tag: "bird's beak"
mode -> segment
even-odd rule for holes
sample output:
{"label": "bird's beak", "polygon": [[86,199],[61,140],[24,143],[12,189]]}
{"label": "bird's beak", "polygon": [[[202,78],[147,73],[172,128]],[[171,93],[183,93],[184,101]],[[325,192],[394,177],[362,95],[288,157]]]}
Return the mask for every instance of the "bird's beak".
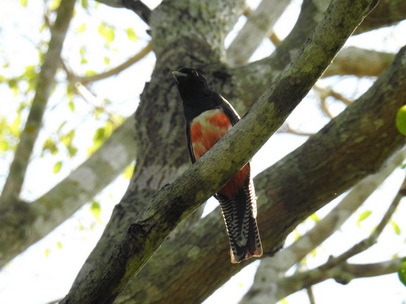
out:
{"label": "bird's beak", "polygon": [[173,71],[172,74],[175,78],[178,77],[187,77],[188,75],[184,73],[177,71]]}

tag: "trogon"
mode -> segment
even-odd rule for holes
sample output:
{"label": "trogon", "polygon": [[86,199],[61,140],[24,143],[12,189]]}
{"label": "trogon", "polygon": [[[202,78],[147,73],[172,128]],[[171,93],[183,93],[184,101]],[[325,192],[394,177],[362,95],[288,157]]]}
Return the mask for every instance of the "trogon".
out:
{"label": "trogon", "polygon": [[[188,151],[193,164],[206,152],[237,123],[240,118],[228,101],[218,93],[210,89],[206,78],[200,70],[191,68],[183,68],[172,72],[182,100],[184,113],[186,121],[186,130]],[[254,187],[250,172],[250,165],[248,162],[224,187],[214,195],[220,204],[230,243],[231,263],[237,263],[252,257],[258,257],[262,255],[262,247],[256,219],[256,200]]]}

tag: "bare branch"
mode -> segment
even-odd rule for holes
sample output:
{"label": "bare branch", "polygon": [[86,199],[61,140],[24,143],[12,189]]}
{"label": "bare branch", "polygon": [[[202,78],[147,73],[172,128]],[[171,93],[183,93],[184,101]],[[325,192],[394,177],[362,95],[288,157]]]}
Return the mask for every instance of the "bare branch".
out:
{"label": "bare branch", "polygon": [[402,0],[381,0],[374,10],[369,14],[356,30],[354,34],[358,34],[373,30],[384,27],[390,26],[398,23],[401,21],[406,19],[406,2]]}
{"label": "bare branch", "polygon": [[134,156],[137,152],[137,147],[133,139],[134,127],[134,121],[131,117],[115,130],[110,137],[94,154],[67,177],[40,198],[30,203],[23,203],[20,207],[13,210],[9,208],[1,208],[0,213],[0,268],[28,247],[45,236],[58,226],[109,184],[134,160]]}
{"label": "bare branch", "polygon": [[340,51],[329,67],[325,72],[322,77],[326,77],[338,75],[353,75],[361,77],[366,76],[379,76],[382,71],[391,63],[395,55],[390,53],[381,52],[354,47],[349,47]]}
{"label": "bare branch", "polygon": [[8,176],[3,189],[1,199],[1,204],[5,205],[9,205],[16,202],[21,191],[31,154],[42,124],[42,118],[46,108],[47,103],[53,83],[65,37],[73,14],[75,0],[62,0],[57,11],[57,16],[54,24],[51,29],[51,38],[47,52],[38,77],[35,94],[27,121],[23,130],[20,136],[20,141],[15,154]]}
{"label": "bare branch", "polygon": [[117,8],[125,8],[129,9],[133,11],[147,24],[149,24],[149,20],[151,13],[151,11],[142,1],[138,0],[95,0],[106,5]]}
{"label": "bare branch", "polygon": [[289,4],[291,0],[262,0],[257,9],[253,13],[249,14],[247,22],[232,42],[227,50],[227,59],[229,64],[234,65],[241,65],[247,62],[251,56],[264,39],[268,36],[274,25],[283,12]]}
{"label": "bare branch", "polygon": [[406,148],[392,156],[386,165],[378,173],[368,176],[358,183],[332,211],[315,225],[316,226],[291,245],[276,253],[274,257],[262,260],[255,276],[254,282],[251,288],[244,297],[240,303],[262,303],[264,298],[272,298],[275,302],[290,293],[283,293],[283,295],[272,294],[274,290],[269,287],[277,284],[281,277],[284,277],[286,272],[294,265],[300,261],[315,248],[316,248],[336,231],[365,201],[393,171],[401,165],[406,157]]}

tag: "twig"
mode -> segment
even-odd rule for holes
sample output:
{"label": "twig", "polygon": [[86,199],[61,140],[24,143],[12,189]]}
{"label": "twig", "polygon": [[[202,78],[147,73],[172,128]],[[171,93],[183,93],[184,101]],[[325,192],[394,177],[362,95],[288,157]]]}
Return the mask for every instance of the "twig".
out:
{"label": "twig", "polygon": [[114,68],[108,71],[98,74],[90,76],[82,77],[78,77],[77,80],[83,84],[85,84],[107,78],[115,75],[121,72],[139,61],[147,55],[152,51],[152,45],[150,41],[145,47],[132,57],[130,58],[126,61]]}
{"label": "twig", "polygon": [[149,23],[149,19],[151,14],[151,11],[142,1],[138,0],[95,0],[106,5],[117,8],[124,8],[122,7],[129,9],[133,11],[147,24]]}
{"label": "twig", "polygon": [[369,248],[376,243],[378,238],[384,229],[391,218],[397,207],[400,201],[405,194],[406,190],[406,179],[405,179],[400,189],[380,222],[376,228],[373,232],[368,238],[363,240],[355,245],[351,248],[342,254],[336,257],[331,257],[328,262],[318,268],[322,271],[333,268],[339,264],[344,262],[355,255],[364,251]]}

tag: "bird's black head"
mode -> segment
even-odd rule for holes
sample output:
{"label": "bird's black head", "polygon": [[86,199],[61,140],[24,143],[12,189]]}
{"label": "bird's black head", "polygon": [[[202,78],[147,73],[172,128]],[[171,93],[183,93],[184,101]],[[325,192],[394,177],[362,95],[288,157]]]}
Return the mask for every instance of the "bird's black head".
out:
{"label": "bird's black head", "polygon": [[187,97],[191,94],[203,91],[208,90],[208,86],[206,78],[200,70],[192,68],[181,68],[180,70],[172,72],[179,90],[180,94],[182,98]]}

